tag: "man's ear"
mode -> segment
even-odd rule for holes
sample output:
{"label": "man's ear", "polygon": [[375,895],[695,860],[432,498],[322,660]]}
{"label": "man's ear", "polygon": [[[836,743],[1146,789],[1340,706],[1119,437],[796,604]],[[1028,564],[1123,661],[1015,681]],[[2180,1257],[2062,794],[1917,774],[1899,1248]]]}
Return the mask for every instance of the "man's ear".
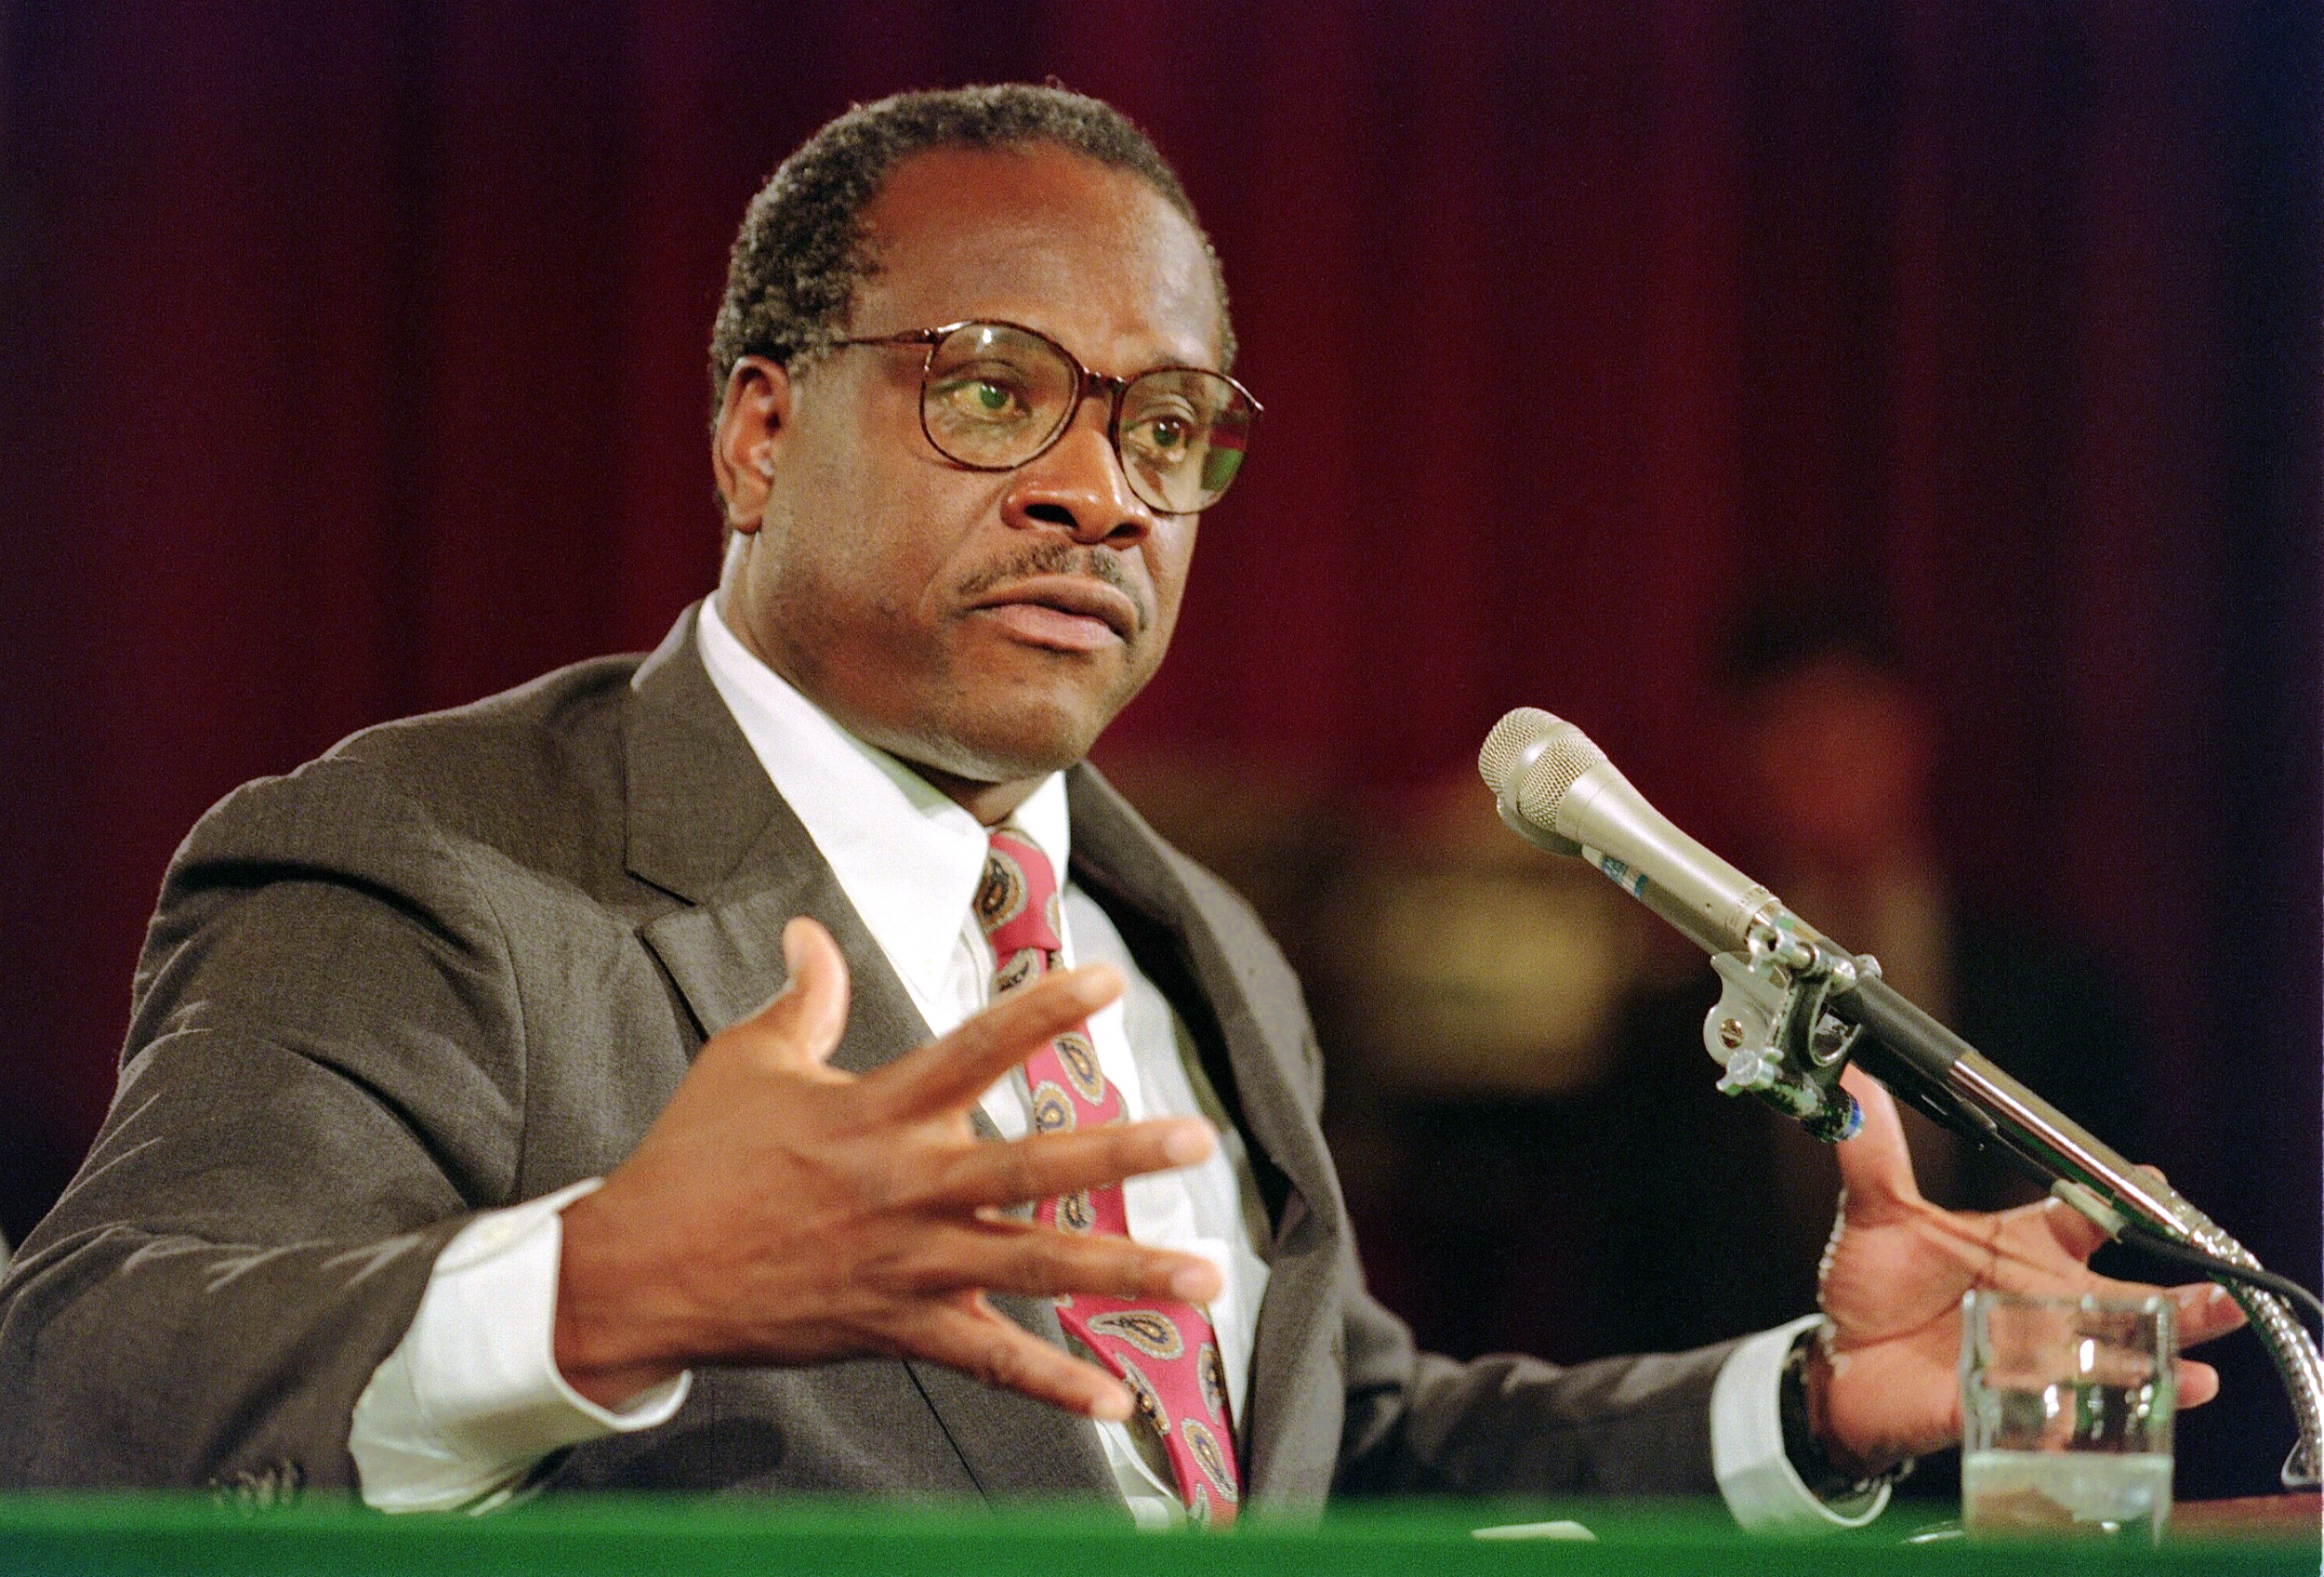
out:
{"label": "man's ear", "polygon": [[759,530],[777,463],[788,433],[794,386],[786,370],[769,359],[754,355],[740,358],[729,375],[713,435],[713,467],[718,488],[725,505],[725,523],[733,532],[747,535]]}

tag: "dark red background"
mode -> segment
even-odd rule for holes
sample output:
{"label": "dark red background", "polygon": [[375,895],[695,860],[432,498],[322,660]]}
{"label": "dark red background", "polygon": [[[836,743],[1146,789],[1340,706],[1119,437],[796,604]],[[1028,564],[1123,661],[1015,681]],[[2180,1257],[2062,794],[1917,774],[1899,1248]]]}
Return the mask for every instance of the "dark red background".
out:
{"label": "dark red background", "polygon": [[[469,698],[588,653],[649,644],[712,575],[702,354],[733,223],[774,159],[847,102],[904,86],[1051,74],[1119,103],[1176,159],[1227,261],[1248,379],[1270,407],[1247,482],[1211,519],[1175,656],[1114,743],[1266,763],[1359,795],[1458,774],[1502,708],[1529,701],[1579,720],[1670,813],[1716,837],[1733,828],[1708,701],[1720,625],[1744,600],[1794,587],[1884,606],[1948,726],[1945,828],[1966,882],[2096,943],[2133,979],[2153,1024],[2152,1098],[2172,1176],[2273,1265],[2317,1280],[2319,1097],[2317,15],[2261,0],[1894,0],[1861,5],[1618,0],[1282,7],[1154,3],[124,6],[0,3],[0,497],[8,587],[0,635],[0,1220],[20,1235],[73,1165],[107,1101],[137,941],[168,850],[208,802],[373,720]],[[2234,1407],[2189,1418],[2181,1453],[2222,1488],[2265,1489],[2284,1437],[2268,1379],[2245,1338]]]}

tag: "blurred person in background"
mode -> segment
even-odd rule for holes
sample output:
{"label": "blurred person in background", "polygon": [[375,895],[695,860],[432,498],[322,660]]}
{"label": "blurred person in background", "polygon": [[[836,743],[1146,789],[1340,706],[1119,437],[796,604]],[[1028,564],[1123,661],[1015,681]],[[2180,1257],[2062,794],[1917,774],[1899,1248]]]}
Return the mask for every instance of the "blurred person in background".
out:
{"label": "blurred person in background", "polygon": [[[2081,950],[2047,935],[2017,909],[2000,910],[1960,890],[1947,871],[1936,822],[1940,727],[1933,705],[1868,620],[1828,615],[1762,614],[1741,623],[1731,644],[1730,671],[1744,751],[1746,798],[1738,809],[1757,871],[1801,915],[1881,961],[1888,981],[2103,1140],[2126,1154],[2145,1153],[2144,1057],[2134,1013],[2107,974]],[[1929,1196],[1965,1208],[1996,1208],[2040,1197],[2042,1189],[1997,1153],[1970,1147],[1913,1112],[1907,1115],[1918,1173]],[[1818,1164],[1790,1184],[1801,1218],[1826,1212],[1838,1186],[1829,1146],[1807,1144]]]}

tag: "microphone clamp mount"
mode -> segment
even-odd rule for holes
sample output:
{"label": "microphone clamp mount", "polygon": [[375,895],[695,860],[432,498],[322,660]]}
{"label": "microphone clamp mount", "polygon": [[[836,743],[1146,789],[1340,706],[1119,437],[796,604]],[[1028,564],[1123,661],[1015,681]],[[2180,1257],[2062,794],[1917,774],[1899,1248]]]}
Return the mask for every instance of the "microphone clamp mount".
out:
{"label": "microphone clamp mount", "polygon": [[1826,1010],[1831,999],[1853,991],[1861,978],[1880,978],[1878,960],[1850,953],[1804,926],[1780,904],[1771,904],[1753,916],[1746,932],[1747,951],[1713,954],[1710,961],[1723,984],[1723,995],[1706,1017],[1702,1035],[1707,1052],[1725,1068],[1715,1088],[1726,1095],[1754,1094],[1801,1123],[1818,1139],[1835,1143],[1853,1136],[1862,1126],[1862,1109],[1838,1080],[1865,1029]]}

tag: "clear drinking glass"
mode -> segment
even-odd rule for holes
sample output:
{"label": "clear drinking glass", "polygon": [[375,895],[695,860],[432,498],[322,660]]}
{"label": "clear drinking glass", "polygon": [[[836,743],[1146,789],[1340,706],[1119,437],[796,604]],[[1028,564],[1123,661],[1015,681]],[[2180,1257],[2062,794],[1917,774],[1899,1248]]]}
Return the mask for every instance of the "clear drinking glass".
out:
{"label": "clear drinking glass", "polygon": [[2170,1508],[2175,1396],[2173,1308],[2168,1297],[2051,1297],[1978,1290],[1965,1296],[1961,1369],[1963,1425],[1962,1491],[1964,1524],[1973,1537],[1995,1533],[2126,1536],[2159,1543]]}

